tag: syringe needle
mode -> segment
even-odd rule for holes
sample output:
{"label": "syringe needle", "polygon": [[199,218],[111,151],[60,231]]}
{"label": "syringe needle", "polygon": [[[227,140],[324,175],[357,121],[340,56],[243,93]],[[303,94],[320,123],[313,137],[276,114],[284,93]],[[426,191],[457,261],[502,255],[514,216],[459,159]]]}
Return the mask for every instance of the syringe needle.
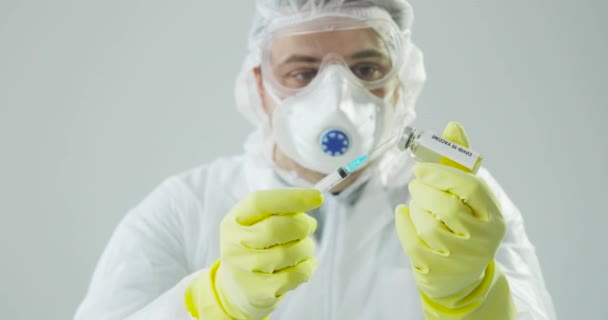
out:
{"label": "syringe needle", "polygon": [[384,152],[384,148],[392,146],[398,139],[400,135],[396,135],[390,138],[389,138],[380,144],[374,149],[368,153],[368,157],[371,159],[375,158],[376,154]]}

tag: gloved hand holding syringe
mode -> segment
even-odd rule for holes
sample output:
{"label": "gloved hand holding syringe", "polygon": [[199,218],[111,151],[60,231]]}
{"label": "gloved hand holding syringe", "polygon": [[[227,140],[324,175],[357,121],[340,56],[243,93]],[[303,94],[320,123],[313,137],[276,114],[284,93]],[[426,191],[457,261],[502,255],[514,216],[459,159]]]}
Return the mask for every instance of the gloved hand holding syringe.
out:
{"label": "gloved hand holding syringe", "polygon": [[425,130],[419,131],[412,127],[406,126],[400,133],[388,139],[379,145],[369,153],[360,156],[346,165],[340,167],[315,184],[314,188],[323,192],[328,192],[343,181],[353,173],[362,167],[369,159],[373,159],[377,155],[396,145],[402,151],[409,149],[415,159],[422,162],[432,162],[439,163],[442,158],[447,158],[459,164],[468,171],[475,174],[480,167],[483,157],[478,153],[455,143],[445,140],[441,136]]}

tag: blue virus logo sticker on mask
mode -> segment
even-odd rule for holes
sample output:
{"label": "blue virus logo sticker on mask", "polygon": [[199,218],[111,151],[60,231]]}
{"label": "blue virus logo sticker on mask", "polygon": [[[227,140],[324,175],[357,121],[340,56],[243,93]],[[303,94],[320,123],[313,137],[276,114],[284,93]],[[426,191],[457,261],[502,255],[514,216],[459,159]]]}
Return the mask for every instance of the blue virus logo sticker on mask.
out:
{"label": "blue virus logo sticker on mask", "polygon": [[340,130],[329,130],[322,135],[321,140],[321,146],[324,153],[334,157],[341,156],[345,154],[348,150],[350,146],[350,141],[346,133]]}

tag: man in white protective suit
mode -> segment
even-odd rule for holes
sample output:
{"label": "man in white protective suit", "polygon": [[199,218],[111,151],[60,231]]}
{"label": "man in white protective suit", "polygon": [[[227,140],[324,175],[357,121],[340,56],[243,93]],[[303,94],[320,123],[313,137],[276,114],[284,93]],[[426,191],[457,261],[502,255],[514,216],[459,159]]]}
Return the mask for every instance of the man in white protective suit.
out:
{"label": "man in white protective suit", "polygon": [[[551,298],[546,289],[535,251],[525,232],[522,215],[484,167],[475,174],[445,157],[436,163],[413,161],[411,154],[392,147],[370,158],[365,166],[325,193],[313,186],[337,167],[373,150],[415,120],[414,105],[426,79],[421,52],[411,41],[412,11],[406,0],[258,0],[246,58],[235,89],[239,111],[258,128],[248,137],[243,155],[221,159],[169,178],[127,214],[114,233],[97,266],[86,297],[76,312],[76,320],[170,319],[555,319]],[[469,140],[461,124],[450,122],[444,130],[443,139],[469,148]]]}

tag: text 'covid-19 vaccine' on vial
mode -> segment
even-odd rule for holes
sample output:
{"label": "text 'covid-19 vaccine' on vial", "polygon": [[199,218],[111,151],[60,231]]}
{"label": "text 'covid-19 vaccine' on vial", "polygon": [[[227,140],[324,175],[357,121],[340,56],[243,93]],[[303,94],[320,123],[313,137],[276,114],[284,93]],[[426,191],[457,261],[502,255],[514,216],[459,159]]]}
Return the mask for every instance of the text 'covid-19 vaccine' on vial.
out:
{"label": "text 'covid-19 vaccine' on vial", "polygon": [[447,158],[463,166],[471,173],[476,174],[481,164],[483,157],[478,153],[458,144],[451,142],[432,132],[424,130],[420,130],[407,126],[403,130],[397,143],[398,148],[403,151],[409,149],[415,159],[422,162],[429,162],[440,163],[442,158]]}

